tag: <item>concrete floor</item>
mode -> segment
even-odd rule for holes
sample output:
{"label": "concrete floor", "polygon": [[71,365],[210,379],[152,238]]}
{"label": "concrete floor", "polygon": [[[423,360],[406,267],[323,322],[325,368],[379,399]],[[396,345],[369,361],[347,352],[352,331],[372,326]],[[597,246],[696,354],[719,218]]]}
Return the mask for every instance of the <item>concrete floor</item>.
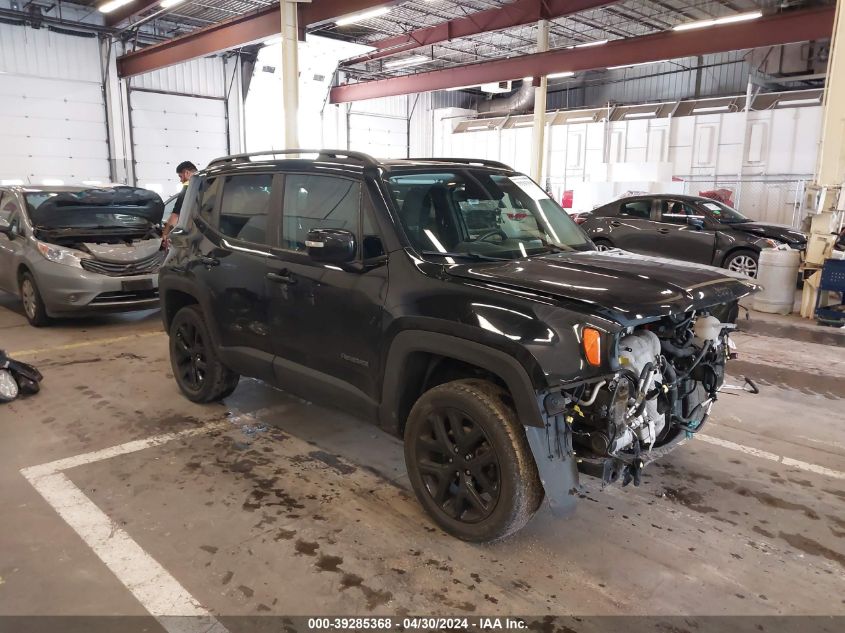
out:
{"label": "concrete floor", "polygon": [[646,470],[644,485],[636,489],[591,485],[574,518],[557,522],[544,507],[520,535],[491,547],[456,542],[431,525],[409,490],[399,441],[356,419],[297,400],[254,380],[244,380],[227,402],[199,407],[181,397],[170,374],[166,343],[157,312],[61,322],[48,329],[29,328],[13,298],[0,298],[0,346],[36,364],[46,376],[40,395],[0,406],[0,615],[144,615],[146,610],[102,560],[20,473],[20,469],[165,433],[210,425],[209,429],[155,446],[68,469],[65,475],[110,519],[113,533],[125,533],[203,606],[215,614],[552,614],[845,615],[845,340],[832,330],[826,343],[765,323],[735,337],[744,359],[733,370],[760,379],[762,394],[724,393],[703,439],[697,439]]}

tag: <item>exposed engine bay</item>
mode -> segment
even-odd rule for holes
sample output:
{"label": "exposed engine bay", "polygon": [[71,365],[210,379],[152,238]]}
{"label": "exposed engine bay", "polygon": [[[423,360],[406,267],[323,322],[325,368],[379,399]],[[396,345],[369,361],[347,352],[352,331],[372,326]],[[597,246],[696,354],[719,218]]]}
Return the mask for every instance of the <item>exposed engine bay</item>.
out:
{"label": "exposed engine bay", "polygon": [[628,329],[618,340],[619,369],[612,378],[581,386],[578,393],[569,394],[572,399],[571,413],[567,421],[571,423],[573,447],[581,463],[578,467],[610,484],[623,476],[623,484],[640,484],[640,473],[644,465],[664,452],[659,450],[699,431],[706,422],[724,380],[726,362],[732,355],[729,334],[736,327],[734,323],[721,321],[730,312],[735,311],[735,305],[728,311],[721,305],[717,310],[669,316],[659,321]]}

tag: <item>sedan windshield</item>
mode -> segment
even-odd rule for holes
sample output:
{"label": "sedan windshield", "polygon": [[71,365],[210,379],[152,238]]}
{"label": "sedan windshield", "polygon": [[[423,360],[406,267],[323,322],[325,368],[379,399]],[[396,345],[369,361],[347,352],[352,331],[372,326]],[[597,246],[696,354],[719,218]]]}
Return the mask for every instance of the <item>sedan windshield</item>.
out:
{"label": "sedan windshield", "polygon": [[444,171],[393,171],[388,179],[392,197],[405,231],[415,248],[422,254],[479,259],[513,259],[552,252],[593,249],[592,243],[561,207],[527,176],[498,174],[482,169],[467,168]]}
{"label": "sedan windshield", "polygon": [[728,224],[742,223],[751,221],[750,219],[731,207],[720,202],[714,201],[701,202],[701,206],[708,211],[712,218],[719,223]]}

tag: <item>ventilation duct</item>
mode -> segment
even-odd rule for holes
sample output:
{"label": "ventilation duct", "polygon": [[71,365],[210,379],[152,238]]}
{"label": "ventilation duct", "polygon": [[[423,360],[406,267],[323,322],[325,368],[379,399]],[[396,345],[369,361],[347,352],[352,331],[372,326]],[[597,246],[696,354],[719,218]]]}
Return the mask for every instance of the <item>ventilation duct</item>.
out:
{"label": "ventilation duct", "polygon": [[498,116],[510,114],[518,114],[526,112],[533,108],[534,104],[535,89],[531,81],[523,81],[521,87],[515,92],[507,97],[496,98],[478,103],[478,113],[489,116]]}

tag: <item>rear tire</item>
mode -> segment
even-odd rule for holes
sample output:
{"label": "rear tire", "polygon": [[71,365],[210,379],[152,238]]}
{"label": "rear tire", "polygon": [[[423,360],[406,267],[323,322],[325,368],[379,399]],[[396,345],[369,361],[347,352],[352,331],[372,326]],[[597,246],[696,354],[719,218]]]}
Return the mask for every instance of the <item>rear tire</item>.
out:
{"label": "rear tire", "polygon": [[727,269],[747,276],[751,278],[757,278],[758,268],[759,253],[751,250],[744,249],[733,252],[725,259],[724,266]]}
{"label": "rear tire", "polygon": [[46,308],[33,275],[28,271],[21,273],[20,282],[20,298],[23,303],[25,316],[31,325],[35,327],[43,327],[49,325],[50,319],[46,312]]}
{"label": "rear tire", "polygon": [[609,240],[601,238],[591,240],[596,245],[597,251],[606,251],[615,248]]}
{"label": "rear tire", "polygon": [[189,305],[179,310],[171,323],[169,344],[171,364],[175,380],[183,394],[190,400],[197,403],[207,403],[219,400],[232,394],[239,382],[239,375],[225,367],[218,356],[200,308],[195,305]]}
{"label": "rear tire", "polygon": [[412,408],[405,430],[405,459],[410,481],[420,503],[438,525],[448,533],[460,539],[475,542],[489,542],[503,539],[521,529],[535,513],[543,499],[543,488],[523,429],[504,389],[488,381],[469,379],[441,384],[424,393]]}

